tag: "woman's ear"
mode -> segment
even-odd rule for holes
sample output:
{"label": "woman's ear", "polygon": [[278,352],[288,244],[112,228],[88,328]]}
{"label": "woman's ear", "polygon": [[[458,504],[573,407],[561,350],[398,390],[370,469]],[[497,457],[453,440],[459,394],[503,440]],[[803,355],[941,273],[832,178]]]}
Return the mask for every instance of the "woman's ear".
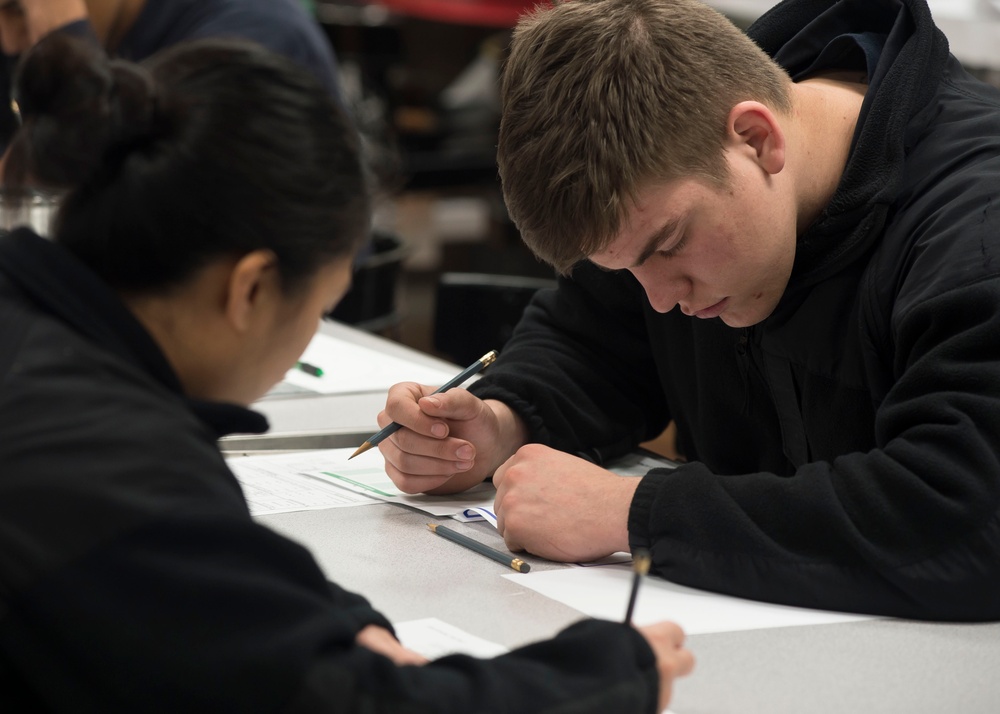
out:
{"label": "woman's ear", "polygon": [[727,149],[736,150],[745,149],[768,174],[777,174],[784,168],[785,162],[786,140],[780,122],[773,112],[764,104],[754,101],[745,101],[737,104],[732,108],[728,117],[727,132]]}
{"label": "woman's ear", "polygon": [[273,308],[276,300],[280,299],[281,293],[280,277],[277,268],[277,259],[272,251],[261,249],[246,254],[233,264],[229,274],[224,297],[224,311],[226,318],[237,332],[244,333],[251,331],[258,317]]}

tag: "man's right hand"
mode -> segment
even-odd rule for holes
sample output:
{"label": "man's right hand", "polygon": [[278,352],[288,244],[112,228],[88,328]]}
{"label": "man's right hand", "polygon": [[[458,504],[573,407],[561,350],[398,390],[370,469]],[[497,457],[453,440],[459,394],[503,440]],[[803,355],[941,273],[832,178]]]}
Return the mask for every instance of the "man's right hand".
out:
{"label": "man's right hand", "polygon": [[407,493],[453,493],[468,489],[487,478],[526,441],[526,430],[520,418],[506,404],[493,400],[482,400],[465,390],[457,388],[438,394],[433,394],[435,388],[414,383],[401,383],[392,387],[389,391],[385,410],[377,416],[380,428],[394,421],[404,427],[380,443],[379,448],[385,459],[386,472],[399,489]]}

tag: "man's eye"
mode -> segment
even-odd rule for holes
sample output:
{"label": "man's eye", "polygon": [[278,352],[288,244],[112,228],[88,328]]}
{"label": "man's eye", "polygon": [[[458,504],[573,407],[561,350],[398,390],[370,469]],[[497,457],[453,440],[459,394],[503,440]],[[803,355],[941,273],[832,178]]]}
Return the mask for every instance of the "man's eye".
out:
{"label": "man's eye", "polygon": [[684,234],[673,246],[668,249],[657,251],[660,256],[668,258],[672,257],[681,251],[684,247],[688,238]]}

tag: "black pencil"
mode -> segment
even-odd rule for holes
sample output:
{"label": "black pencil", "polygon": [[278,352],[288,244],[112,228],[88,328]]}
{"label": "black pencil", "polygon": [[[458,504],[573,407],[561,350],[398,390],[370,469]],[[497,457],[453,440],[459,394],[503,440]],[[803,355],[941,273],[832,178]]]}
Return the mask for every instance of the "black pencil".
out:
{"label": "black pencil", "polygon": [[625,624],[631,624],[632,617],[637,597],[639,585],[641,580],[649,571],[651,564],[651,557],[649,552],[643,549],[637,549],[633,554],[633,568],[634,572],[631,592],[624,621]]}
{"label": "black pencil", "polygon": [[529,572],[531,566],[521,559],[495,549],[441,525],[428,523],[428,528],[436,534],[504,564],[518,572],[525,573]]}
{"label": "black pencil", "polygon": [[[495,361],[498,355],[497,351],[493,350],[486,354],[432,393],[437,394],[458,386]],[[397,422],[392,422],[366,440],[348,459],[349,460],[370,449],[402,427]]]}

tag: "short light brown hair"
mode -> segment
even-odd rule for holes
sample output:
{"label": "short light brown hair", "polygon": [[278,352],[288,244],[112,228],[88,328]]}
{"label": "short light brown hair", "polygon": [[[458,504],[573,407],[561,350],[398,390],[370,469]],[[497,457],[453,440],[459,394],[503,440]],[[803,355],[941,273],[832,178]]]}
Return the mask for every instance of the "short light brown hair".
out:
{"label": "short light brown hair", "polygon": [[502,80],[503,111],[497,158],[508,210],[528,247],[564,274],[578,261],[605,247],[619,232],[623,214],[644,184],[690,177],[724,185],[728,177],[723,151],[726,122],[733,105],[748,99],[760,101],[780,112],[790,112],[789,76],[727,18],[697,0],[570,0],[538,9],[517,23]]}

